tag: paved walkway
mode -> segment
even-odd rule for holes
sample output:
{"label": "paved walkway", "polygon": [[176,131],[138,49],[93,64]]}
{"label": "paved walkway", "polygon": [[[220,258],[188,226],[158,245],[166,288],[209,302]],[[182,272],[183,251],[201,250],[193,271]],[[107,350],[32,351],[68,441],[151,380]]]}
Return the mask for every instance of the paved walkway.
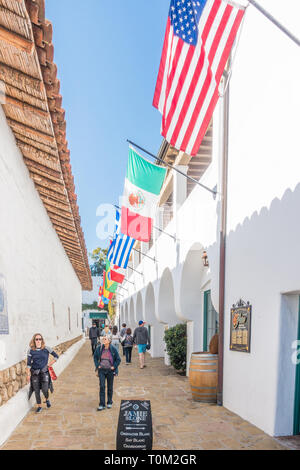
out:
{"label": "paved walkway", "polygon": [[72,362],[59,377],[54,385],[55,389],[51,402],[53,406],[49,410],[45,409],[37,416],[32,409],[1,449],[5,450],[38,449],[74,449],[115,450],[120,399],[151,399],[154,438],[153,449],[171,450],[220,449],[287,449],[283,445],[225,408],[214,405],[202,404],[192,401],[187,378],[180,376],[170,367],[165,366],[162,359],[152,359],[147,356],[147,368],[139,370],[137,354],[133,354],[133,364],[128,366],[122,361],[119,376],[115,381],[113,409],[97,412],[99,388],[91,353],[89,340],[87,341]]}

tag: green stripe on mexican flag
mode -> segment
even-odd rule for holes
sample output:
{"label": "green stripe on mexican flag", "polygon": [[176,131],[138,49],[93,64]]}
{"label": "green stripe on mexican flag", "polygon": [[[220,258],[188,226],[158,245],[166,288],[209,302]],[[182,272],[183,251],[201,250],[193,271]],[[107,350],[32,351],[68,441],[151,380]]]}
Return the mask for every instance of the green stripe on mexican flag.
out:
{"label": "green stripe on mexican flag", "polygon": [[149,241],[151,237],[152,224],[159,198],[160,193],[166,174],[166,169],[153,164],[139,155],[133,149],[129,148],[129,157],[122,204],[121,227],[121,232],[126,235],[141,241]]}

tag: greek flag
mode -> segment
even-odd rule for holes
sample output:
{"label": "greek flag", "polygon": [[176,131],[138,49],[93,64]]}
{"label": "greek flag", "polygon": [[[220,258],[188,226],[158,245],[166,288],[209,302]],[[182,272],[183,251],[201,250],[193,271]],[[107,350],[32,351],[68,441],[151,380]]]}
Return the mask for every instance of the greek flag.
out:
{"label": "greek flag", "polygon": [[113,239],[109,248],[107,255],[107,257],[111,264],[113,264],[121,268],[126,269],[127,267],[132,249],[135,242],[135,239],[126,235],[122,234],[120,230],[120,212],[116,209],[116,222]]}

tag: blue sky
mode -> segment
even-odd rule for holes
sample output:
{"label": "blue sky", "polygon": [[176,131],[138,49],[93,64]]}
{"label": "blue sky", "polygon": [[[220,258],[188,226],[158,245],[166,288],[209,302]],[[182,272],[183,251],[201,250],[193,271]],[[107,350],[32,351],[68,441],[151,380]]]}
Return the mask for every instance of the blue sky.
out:
{"label": "blue sky", "polygon": [[122,195],[128,155],[127,138],[156,154],[162,141],[160,133],[161,116],[152,103],[162,47],[170,0],[112,0],[46,0],[46,16],[53,24],[54,60],[58,67],[58,77],[61,82],[61,93],[63,97],[63,107],[66,111],[67,131],[67,138],[71,155],[71,161],[82,224],[88,252],[99,246],[108,247],[108,241],[102,242],[97,238],[96,227],[100,219],[96,215],[97,207],[102,203],[118,203],[119,196]]}

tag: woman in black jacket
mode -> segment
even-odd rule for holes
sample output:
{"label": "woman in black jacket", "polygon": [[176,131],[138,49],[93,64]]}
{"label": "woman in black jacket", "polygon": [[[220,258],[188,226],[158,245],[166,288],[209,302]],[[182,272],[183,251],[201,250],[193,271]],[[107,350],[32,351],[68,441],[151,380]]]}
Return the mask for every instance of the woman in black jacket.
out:
{"label": "woman in black jacket", "polygon": [[35,393],[37,407],[36,412],[39,413],[42,411],[40,389],[46,399],[47,408],[51,408],[51,404],[49,400],[49,387],[52,392],[53,388],[48,369],[48,365],[49,353],[56,359],[49,364],[50,367],[59,357],[51,348],[47,347],[41,334],[37,333],[33,337],[30,343],[27,355],[27,380],[31,385],[29,395],[29,399],[34,391]]}
{"label": "woman in black jacket", "polygon": [[116,348],[111,345],[112,337],[111,335],[105,335],[102,340],[103,344],[99,345],[96,350],[94,354],[94,359],[96,375],[99,377],[100,387],[100,401],[98,411],[105,409],[105,383],[107,380],[107,408],[111,409],[112,405],[113,387],[114,376],[118,374],[118,367],[121,361],[119,354]]}

